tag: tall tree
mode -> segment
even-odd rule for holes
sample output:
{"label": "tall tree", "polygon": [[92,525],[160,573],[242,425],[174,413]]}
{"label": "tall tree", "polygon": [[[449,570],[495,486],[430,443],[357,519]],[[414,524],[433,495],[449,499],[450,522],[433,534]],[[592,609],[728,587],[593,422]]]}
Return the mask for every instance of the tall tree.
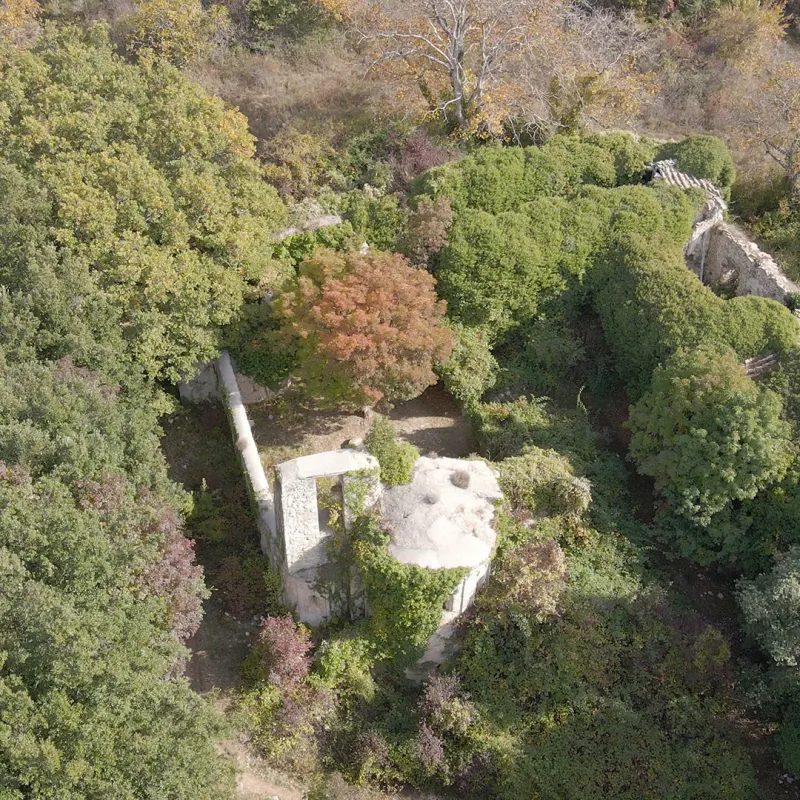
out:
{"label": "tall tree", "polygon": [[[579,93],[581,105],[596,108],[598,95],[631,75],[646,38],[632,15],[622,17],[586,4],[555,0],[414,0],[404,3],[362,3],[354,16],[361,42],[377,47],[376,64],[389,64],[399,71],[399,78],[415,81],[431,112],[440,114],[457,129],[495,136],[518,123],[541,125],[559,111],[551,94],[555,86],[561,95]],[[633,84],[626,84],[624,91],[628,98],[634,97]]]}
{"label": "tall tree", "polygon": [[403,256],[381,252],[342,255],[331,251],[320,251],[301,265],[297,285],[278,299],[278,315],[284,319],[284,332],[298,339],[298,369],[309,393],[330,403],[373,404],[384,397],[394,401],[411,399],[436,382],[433,364],[448,359],[451,347],[451,331],[441,325],[446,306],[436,298],[433,277],[426,271],[412,268]]}
{"label": "tall tree", "polygon": [[112,370],[115,364],[132,366],[149,376],[177,380],[192,372],[195,362],[213,357],[220,343],[222,327],[233,318],[247,296],[259,296],[285,279],[285,270],[272,260],[272,234],[285,213],[275,191],[263,181],[245,118],[188,81],[177,69],[162,60],[146,59],[133,66],[115,55],[107,36],[98,28],[86,33],[49,24],[29,52],[4,51],[0,57],[0,103],[7,111],[0,122],[5,163],[0,164],[0,206],[0,282],[12,293],[42,298],[30,308],[33,315],[57,317],[63,327],[52,344],[63,351],[45,354],[57,358],[69,353],[77,327],[89,328],[83,340],[115,354],[80,354],[84,363]]}

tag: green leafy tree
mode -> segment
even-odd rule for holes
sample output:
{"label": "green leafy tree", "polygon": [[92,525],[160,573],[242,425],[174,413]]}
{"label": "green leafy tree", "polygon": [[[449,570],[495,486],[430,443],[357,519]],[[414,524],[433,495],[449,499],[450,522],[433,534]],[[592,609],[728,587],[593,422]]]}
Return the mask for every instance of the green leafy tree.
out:
{"label": "green leafy tree", "polygon": [[191,373],[197,361],[213,357],[221,342],[221,327],[232,319],[245,300],[281,283],[287,271],[272,260],[272,233],[281,222],[284,209],[253,158],[254,142],[241,115],[189,82],[177,69],[161,60],[144,60],[133,66],[115,55],[106,35],[96,28],[84,35],[74,28],[47,26],[31,51],[7,54],[0,66],[0,101],[7,110],[0,123],[6,161],[1,164],[0,281],[8,289],[11,303],[40,322],[45,356],[57,358],[73,352],[85,363],[112,371],[129,364],[149,376],[177,380]]}
{"label": "green leafy tree", "polygon": [[629,452],[641,473],[655,478],[658,487],[677,513],[702,525],[708,525],[714,515],[724,509],[733,501],[753,498],[760,489],[780,479],[790,465],[789,425],[781,418],[782,406],[777,394],[761,389],[747,377],[733,353],[699,350],[694,352],[681,352],[655,371],[651,389],[631,410],[629,424],[632,434]]}
{"label": "green leafy tree", "polygon": [[753,580],[741,580],[737,587],[737,600],[745,620],[745,628],[776,666],[795,667],[800,663],[800,547],[794,546],[787,552],[777,555],[772,569]]}
{"label": "green leafy tree", "polygon": [[297,371],[309,393],[329,403],[373,404],[384,397],[391,400],[406,400],[417,396],[436,381],[433,363],[447,358],[451,347],[451,332],[441,325],[446,306],[436,298],[433,278],[425,271],[412,268],[404,257],[390,253],[344,254],[321,250],[302,264],[296,285],[277,300],[277,313],[284,321],[284,332],[297,340]]}
{"label": "green leafy tree", "polygon": [[184,497],[167,479],[156,420],[159,407],[151,391],[131,385],[125,392],[66,359],[56,364],[0,362],[0,666],[0,776],[8,797],[99,797],[151,795],[180,798],[214,798],[231,796],[232,776],[213,747],[220,726],[210,707],[178,676],[188,653],[181,644],[198,629],[202,599],[208,596],[189,541],[182,536],[180,518]]}

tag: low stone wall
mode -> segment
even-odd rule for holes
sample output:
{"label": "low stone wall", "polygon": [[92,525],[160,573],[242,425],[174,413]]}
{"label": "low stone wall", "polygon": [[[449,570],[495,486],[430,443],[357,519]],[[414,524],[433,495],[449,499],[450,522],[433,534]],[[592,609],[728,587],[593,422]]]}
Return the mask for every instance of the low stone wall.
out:
{"label": "low stone wall", "polygon": [[256,518],[261,542],[261,549],[268,557],[274,567],[279,569],[285,561],[282,545],[276,529],[274,499],[256,444],[230,357],[227,351],[223,351],[214,366],[218,376],[218,390],[229,418],[236,448],[240,457],[248,491]]}
{"label": "low stone wall", "polygon": [[[699,271],[699,263],[703,261],[703,282],[715,287],[731,287],[737,296],[752,295],[770,298],[783,304],[787,293],[800,292],[800,287],[785,276],[773,258],[764,252],[739,229],[722,221],[706,233],[708,240],[704,243],[700,241],[691,254],[695,269]],[[705,256],[703,260],[701,250],[705,246]]]}

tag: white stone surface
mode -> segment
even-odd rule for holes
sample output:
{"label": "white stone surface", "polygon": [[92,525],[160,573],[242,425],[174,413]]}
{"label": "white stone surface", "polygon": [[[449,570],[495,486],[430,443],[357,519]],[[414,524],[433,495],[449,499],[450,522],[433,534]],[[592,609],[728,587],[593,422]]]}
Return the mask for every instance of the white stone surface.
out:
{"label": "white stone surface", "polygon": [[[494,502],[502,497],[496,476],[485,461],[421,457],[416,461],[411,484],[384,490],[381,507],[391,530],[390,553],[400,562],[432,569],[479,566],[489,559],[496,541],[496,533],[493,527]],[[465,489],[453,484],[453,475],[465,471],[469,476],[469,485]]]}
{"label": "white stone surface", "polygon": [[736,294],[740,296],[753,295],[770,298],[783,304],[787,293],[800,291],[800,287],[784,275],[780,268],[771,256],[760,249],[757,244],[749,240],[743,232],[732,225],[722,222],[711,231],[705,262],[704,277],[705,281],[712,284],[723,284],[735,277],[736,281]]}
{"label": "white stone surface", "polygon": [[256,508],[257,525],[260,535],[261,548],[276,569],[280,569],[284,558],[277,531],[274,500],[252,432],[245,405],[242,400],[236,376],[231,359],[227,351],[223,351],[215,364],[219,382],[220,392],[227,410],[237,448],[239,453],[249,492]]}
{"label": "white stone surface", "polygon": [[299,479],[331,477],[357,471],[379,469],[378,460],[366,452],[352,449],[340,449],[301,457],[281,464],[276,468],[282,481]]}

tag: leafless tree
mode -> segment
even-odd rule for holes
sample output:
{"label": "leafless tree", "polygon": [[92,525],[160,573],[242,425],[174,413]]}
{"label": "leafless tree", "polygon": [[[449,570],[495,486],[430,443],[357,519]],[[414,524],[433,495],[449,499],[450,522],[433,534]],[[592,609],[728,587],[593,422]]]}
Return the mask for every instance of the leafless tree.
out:
{"label": "leafless tree", "polygon": [[358,26],[358,42],[378,48],[372,66],[393,64],[415,80],[431,111],[438,113],[459,128],[483,130],[493,133],[517,116],[526,125],[537,125],[552,116],[550,92],[554,84],[574,96],[582,106],[613,78],[634,71],[641,55],[648,45],[648,37],[633,15],[621,15],[592,7],[588,2],[564,0],[408,0],[398,4],[387,0],[369,5],[372,13]]}

